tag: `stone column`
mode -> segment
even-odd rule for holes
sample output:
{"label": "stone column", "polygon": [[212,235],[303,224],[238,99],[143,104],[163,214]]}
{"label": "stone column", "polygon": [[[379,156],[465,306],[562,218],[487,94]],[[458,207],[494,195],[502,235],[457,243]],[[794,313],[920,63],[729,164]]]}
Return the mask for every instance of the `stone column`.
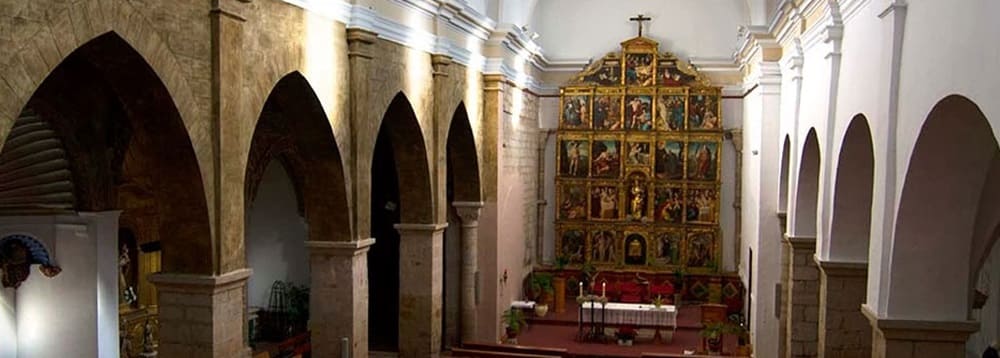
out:
{"label": "stone column", "polygon": [[246,343],[247,332],[246,323],[246,290],[247,280],[251,273],[251,269],[241,269],[217,276],[164,273],[153,274],[148,278],[157,288],[159,303],[160,343],[158,349],[161,357],[180,357],[189,358],[212,357],[224,358],[233,357],[249,357],[251,352]]}
{"label": "stone column", "polygon": [[439,357],[441,348],[443,279],[442,275],[443,261],[443,233],[448,224],[404,224],[394,225],[400,235],[400,259],[399,338],[399,357],[410,358]]}
{"label": "stone column", "polygon": [[868,320],[872,329],[872,358],[922,358],[965,357],[965,345],[970,335],[979,330],[979,323],[972,321],[932,321],[879,318],[867,305],[863,305],[861,311]]}
{"label": "stone column", "polygon": [[477,291],[478,261],[478,219],[483,206],[483,202],[452,202],[461,220],[461,250],[462,254],[461,275],[461,336],[463,342],[475,341],[477,329],[477,309],[478,299]]}
{"label": "stone column", "polygon": [[789,281],[785,287],[788,299],[785,303],[788,315],[786,326],[786,358],[818,357],[819,295],[819,272],[813,257],[815,253],[815,239],[811,238],[786,236],[784,242],[788,252],[788,269]]}
{"label": "stone column", "polygon": [[370,238],[365,240],[347,241],[306,241],[310,256],[310,273],[311,277],[310,314],[311,344],[315,357],[336,357],[344,350],[341,338],[347,338],[350,345],[347,349],[353,357],[368,357],[368,287],[367,252],[376,239]]}
{"label": "stone column", "polygon": [[866,300],[867,280],[867,264],[863,262],[845,262],[823,261],[813,257],[820,270],[820,284],[818,352],[820,357],[871,357],[871,327],[859,308]]}

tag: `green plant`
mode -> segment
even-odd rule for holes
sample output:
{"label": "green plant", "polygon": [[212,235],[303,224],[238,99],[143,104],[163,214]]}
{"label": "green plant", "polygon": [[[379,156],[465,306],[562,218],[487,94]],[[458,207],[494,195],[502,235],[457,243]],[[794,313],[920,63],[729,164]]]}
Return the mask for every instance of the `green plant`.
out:
{"label": "green plant", "polygon": [[652,300],[652,304],[653,304],[655,308],[661,308],[665,302],[664,301],[660,295],[656,295],[658,296]]}
{"label": "green plant", "polygon": [[305,330],[309,319],[310,289],[303,285],[296,285],[290,282],[286,282],[287,291],[286,292],[286,297],[289,304],[288,309],[289,318],[296,330]]}
{"label": "green plant", "polygon": [[503,312],[502,318],[507,330],[515,334],[519,333],[522,328],[527,325],[527,324],[520,309],[510,308]]}
{"label": "green plant", "polygon": [[532,300],[539,301],[544,294],[552,295],[554,292],[554,288],[552,284],[553,280],[552,274],[548,273],[531,273],[530,284],[532,295]]}
{"label": "green plant", "polygon": [[723,322],[712,322],[705,324],[700,333],[701,336],[710,339],[716,339],[720,338],[724,334],[730,334],[739,332],[738,328],[731,324]]}
{"label": "green plant", "polygon": [[566,266],[567,266],[569,262],[569,258],[566,255],[562,254],[558,256],[557,256],[555,260],[554,265],[555,270],[560,271],[564,270]]}

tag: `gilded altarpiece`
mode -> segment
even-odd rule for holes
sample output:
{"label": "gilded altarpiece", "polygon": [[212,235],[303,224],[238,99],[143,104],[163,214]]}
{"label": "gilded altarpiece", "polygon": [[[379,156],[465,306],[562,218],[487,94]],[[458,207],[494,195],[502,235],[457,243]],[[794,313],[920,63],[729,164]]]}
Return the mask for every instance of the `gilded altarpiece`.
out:
{"label": "gilded altarpiece", "polygon": [[637,37],[621,43],[621,52],[611,53],[596,61],[561,89],[557,160],[556,193],[558,205],[556,215],[556,251],[572,268],[588,263],[609,269],[670,272],[682,267],[688,272],[717,273],[721,259],[720,200],[720,151],[722,139],[720,88],[711,86],[694,68],[670,53],[660,53],[656,42],[644,37]]}

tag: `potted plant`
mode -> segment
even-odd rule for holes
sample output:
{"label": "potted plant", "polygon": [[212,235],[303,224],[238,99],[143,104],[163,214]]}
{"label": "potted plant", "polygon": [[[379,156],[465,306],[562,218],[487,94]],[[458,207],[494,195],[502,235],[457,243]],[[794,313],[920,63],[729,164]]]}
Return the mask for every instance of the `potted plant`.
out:
{"label": "potted plant", "polygon": [[535,307],[535,314],[539,317],[544,317],[547,313],[550,304],[552,300],[552,296],[554,291],[552,283],[553,278],[551,273],[533,273],[531,280],[531,288],[535,295],[533,298],[536,302]]}
{"label": "potted plant", "polygon": [[723,335],[732,332],[732,328],[727,324],[723,322],[710,322],[704,326],[700,333],[701,337],[703,337],[705,341],[708,354],[721,354],[723,344]]}
{"label": "potted plant", "polygon": [[652,304],[653,304],[655,309],[661,309],[665,302],[660,295],[656,295],[658,296],[652,300]]}
{"label": "potted plant", "polygon": [[520,309],[514,308],[509,308],[502,314],[502,321],[504,322],[506,335],[509,340],[515,340],[518,334],[523,327],[526,326],[526,322]]}
{"label": "potted plant", "polygon": [[624,325],[619,327],[615,334],[618,344],[622,346],[632,346],[632,345],[637,333],[633,327],[629,325]]}

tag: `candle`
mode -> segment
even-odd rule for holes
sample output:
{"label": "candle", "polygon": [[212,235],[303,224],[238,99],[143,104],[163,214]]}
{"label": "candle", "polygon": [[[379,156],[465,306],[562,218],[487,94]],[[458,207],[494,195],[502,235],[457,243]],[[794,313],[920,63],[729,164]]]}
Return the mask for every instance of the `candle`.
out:
{"label": "candle", "polygon": [[579,284],[579,296],[583,297],[583,284],[581,281]]}
{"label": "candle", "polygon": [[602,297],[605,297],[606,289],[606,282],[602,282]]}

